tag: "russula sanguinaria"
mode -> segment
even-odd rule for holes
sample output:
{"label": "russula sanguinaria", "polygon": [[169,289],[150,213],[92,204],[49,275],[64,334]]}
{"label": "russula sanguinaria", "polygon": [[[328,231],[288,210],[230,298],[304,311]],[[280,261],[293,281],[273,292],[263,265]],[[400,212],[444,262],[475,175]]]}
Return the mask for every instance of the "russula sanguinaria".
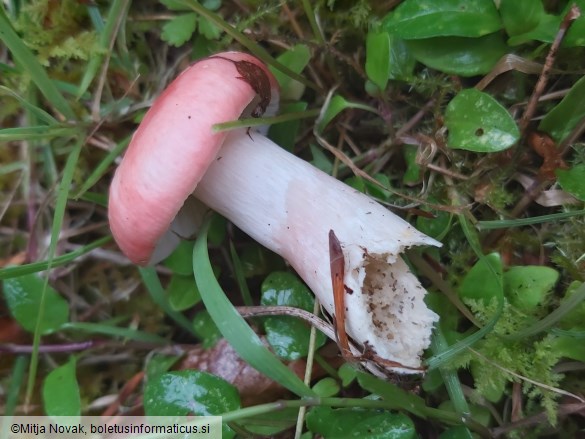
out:
{"label": "russula sanguinaria", "polygon": [[[423,303],[425,291],[399,255],[405,248],[418,245],[440,245],[367,196],[337,180],[283,149],[255,130],[238,129],[228,132],[213,132],[212,125],[237,119],[243,115],[259,116],[273,113],[278,101],[278,86],[273,76],[261,62],[252,56],[235,52],[226,52],[197,61],[175,79],[154,103],[139,126],[115,175],[110,189],[109,216],[112,232],[121,249],[133,262],[143,265],[165,256],[154,248],[168,237],[191,236],[180,208],[190,204],[192,195],[227,218],[258,242],[285,258],[312,290],[329,313],[335,314],[329,260],[329,233],[332,229],[342,246],[345,263],[344,278],[347,334],[364,349],[385,361],[401,364],[406,367],[386,367],[396,372],[410,373],[420,367],[423,350],[429,346],[432,327],[439,317]],[[168,232],[174,218],[174,232]]]}

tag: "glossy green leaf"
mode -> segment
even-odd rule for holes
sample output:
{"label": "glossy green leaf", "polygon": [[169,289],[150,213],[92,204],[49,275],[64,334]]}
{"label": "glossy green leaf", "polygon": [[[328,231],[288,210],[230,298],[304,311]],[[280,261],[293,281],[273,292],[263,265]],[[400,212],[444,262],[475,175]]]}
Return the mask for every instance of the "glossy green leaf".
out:
{"label": "glossy green leaf", "polygon": [[148,381],[144,393],[144,405],[145,413],[149,416],[177,416],[193,414],[204,416],[211,415],[220,415],[226,412],[235,410],[240,407],[240,401],[239,394],[236,388],[222,379],[206,372],[191,370],[183,370],[164,373]]}
{"label": "glossy green leaf", "polygon": [[[295,360],[307,356],[309,349],[309,339],[311,327],[304,321],[294,317],[282,316],[265,317],[264,324],[267,339],[276,354],[284,359]],[[312,313],[314,305],[314,297],[304,283],[299,280],[295,275],[287,272],[273,272],[263,282],[261,288],[262,293],[261,304],[265,306],[290,306],[300,308]],[[319,332],[316,339],[316,347],[323,345],[325,341],[325,336]]]}
{"label": "glossy green leaf", "polygon": [[[30,332],[34,332],[40,307],[42,300],[42,293],[44,285],[44,281],[37,274],[29,274],[4,280],[3,285],[4,296],[11,314],[23,328]],[[39,329],[41,334],[45,334],[53,332],[57,330],[67,322],[69,318],[69,307],[67,301],[60,296],[57,291],[49,286],[47,286],[44,302],[44,311],[42,320]]]}
{"label": "glossy green leaf", "polygon": [[420,40],[410,40],[406,42],[408,48],[416,59],[427,66],[445,73],[458,75],[466,77],[487,74],[509,50],[505,43],[501,34],[497,33],[478,38],[450,37],[438,37]]}
{"label": "glossy green leaf", "polygon": [[44,408],[46,415],[51,416],[77,416],[81,414],[81,400],[79,387],[76,376],[76,360],[72,355],[67,363],[51,371],[45,378],[42,391]]}
{"label": "glossy green leaf", "polygon": [[579,164],[567,170],[559,169],[555,171],[559,183],[562,188],[580,200],[585,201],[585,164]]}
{"label": "glossy green leaf", "polygon": [[540,22],[543,18],[545,13],[544,7],[541,1],[529,0],[501,0],[499,10],[505,29],[509,36],[518,35],[529,31],[537,27]]}
{"label": "glossy green leaf", "polygon": [[405,0],[390,14],[384,19],[384,27],[390,31],[405,39],[420,39],[441,36],[478,37],[498,31],[502,26],[498,12],[492,0],[447,0],[422,2],[418,0]]}
{"label": "glossy green leaf", "polygon": [[547,295],[552,289],[556,283],[559,277],[559,273],[552,268],[544,266],[517,266],[509,269],[504,275],[504,291],[509,301],[512,305],[525,312],[530,312],[540,304],[542,304]]}
{"label": "glossy green leaf", "polygon": [[517,125],[506,109],[489,95],[474,89],[467,89],[460,92],[448,105],[445,115],[445,125],[449,129],[448,146],[455,149],[463,149],[476,152],[496,152],[504,150],[510,147],[519,139],[520,133]]}
{"label": "glossy green leaf", "polygon": [[212,348],[222,337],[221,333],[212,319],[208,312],[204,310],[197,313],[193,320],[193,327],[195,332],[201,340],[204,348]]}
{"label": "glossy green leaf", "polygon": [[[236,388],[222,379],[206,372],[191,370],[170,372],[154,377],[147,382],[144,392],[143,402],[146,416],[186,416],[192,414],[202,416],[220,415],[240,408],[240,397]],[[235,433],[224,424],[222,438],[233,438]]]}
{"label": "glossy green leaf", "polygon": [[197,26],[198,16],[194,13],[188,13],[186,14],[182,14],[175,17],[163,25],[161,39],[172,45],[177,47],[181,46],[187,42],[195,31]]}
{"label": "glossy green leaf", "polygon": [[328,439],[344,439],[354,438],[367,439],[371,438],[382,439],[412,439],[417,437],[414,425],[411,419],[404,415],[383,411],[348,408],[335,409],[328,407],[315,407],[309,411],[306,417],[307,428],[312,432]]}
{"label": "glossy green leaf", "polygon": [[[458,289],[458,293],[462,299],[471,299],[481,301],[488,305],[492,298],[501,298],[503,293],[502,286],[502,264],[501,259],[498,253],[492,253],[477,262],[465,276]],[[497,276],[494,276],[494,271]]]}
{"label": "glossy green leaf", "polygon": [[176,311],[183,311],[192,307],[201,301],[201,297],[196,284],[192,276],[184,276],[176,274],[171,277],[169,285],[167,288],[167,292],[169,303],[172,309]]}
{"label": "glossy green leaf", "polygon": [[577,81],[571,88],[568,94],[551,110],[547,114],[540,123],[538,129],[548,133],[557,142],[561,142],[564,138],[568,136],[575,127],[585,116],[585,76]]}

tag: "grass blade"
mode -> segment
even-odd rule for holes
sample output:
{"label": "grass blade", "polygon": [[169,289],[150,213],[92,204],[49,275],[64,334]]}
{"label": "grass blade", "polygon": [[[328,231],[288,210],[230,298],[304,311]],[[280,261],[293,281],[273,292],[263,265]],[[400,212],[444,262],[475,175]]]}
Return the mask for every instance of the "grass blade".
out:
{"label": "grass blade", "polygon": [[258,336],[249,326],[235,309],[219,285],[213,272],[207,249],[207,235],[210,223],[209,218],[200,231],[193,252],[193,264],[196,282],[207,310],[220,331],[240,356],[254,368],[293,392],[300,396],[314,396],[312,390],[296,375],[289,369],[266,348]]}
{"label": "grass blade", "polygon": [[65,265],[79,257],[95,249],[100,247],[113,239],[109,236],[98,239],[90,244],[83,246],[78,249],[50,260],[47,260],[28,264],[20,266],[8,267],[0,270],[0,280],[2,280],[21,276],[46,270],[50,267],[54,268]]}
{"label": "grass blade", "polygon": [[95,55],[91,57],[86,69],[77,93],[78,98],[84,94],[102,65],[104,55],[111,52],[111,48],[115,35],[126,15],[127,7],[129,4],[129,0],[115,0],[111,6],[103,29],[95,29],[100,33],[99,42],[100,49]]}
{"label": "grass blade", "polygon": [[130,328],[123,328],[99,323],[83,322],[71,322],[62,326],[62,329],[67,329],[96,334],[101,334],[148,343],[164,344],[168,344],[168,340],[157,335]]}
{"label": "grass blade", "polygon": [[48,101],[62,114],[69,120],[76,120],[75,114],[68,102],[58,90],[55,85],[48,76],[45,70],[31,51],[19,37],[12,27],[10,22],[4,11],[4,7],[0,7],[0,29],[3,29],[0,33],[0,38],[8,48],[12,54],[15,60],[20,66],[24,70],[28,73],[33,81]]}
{"label": "grass blade", "polygon": [[51,239],[48,251],[48,264],[39,309],[33,341],[33,349],[26,393],[25,404],[28,405],[33,392],[36,379],[36,374],[38,363],[38,350],[40,343],[41,333],[40,329],[42,324],[44,313],[44,307],[49,276],[63,222],[72,181],[81,150],[85,142],[84,138],[80,137],[68,157],[63,173],[62,179],[57,190],[57,196],[51,231]]}

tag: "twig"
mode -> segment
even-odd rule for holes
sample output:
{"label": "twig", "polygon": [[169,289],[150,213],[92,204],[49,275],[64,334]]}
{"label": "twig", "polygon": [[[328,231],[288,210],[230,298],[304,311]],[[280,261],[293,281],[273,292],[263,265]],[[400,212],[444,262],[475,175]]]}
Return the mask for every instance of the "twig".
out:
{"label": "twig", "polygon": [[556,36],[548,52],[542,71],[519,124],[522,135],[525,135],[526,130],[531,119],[534,115],[539,98],[543,93],[547,83],[549,75],[551,70],[561,43],[572,23],[580,16],[581,12],[577,5],[573,4],[563,19]]}
{"label": "twig", "polygon": [[[85,342],[61,344],[45,345],[39,346],[38,351],[40,353],[63,353],[87,350],[88,349],[103,345],[107,342],[103,340],[90,340]],[[20,345],[8,343],[4,344],[0,344],[0,352],[4,352],[16,354],[29,354],[33,352],[33,346],[29,345]]]}
{"label": "twig", "polygon": [[241,306],[235,308],[241,316],[245,318],[268,316],[283,315],[301,318],[318,329],[329,338],[334,341],[336,341],[336,337],[335,332],[332,326],[312,313],[299,308],[286,306]]}
{"label": "twig", "polygon": [[[497,438],[519,428],[524,428],[541,424],[547,420],[549,416],[544,412],[543,412],[506,425],[494,428],[491,431],[493,438]],[[560,405],[557,412],[559,416],[564,416],[585,410],[585,403],[580,403],[576,404],[566,404]]]}

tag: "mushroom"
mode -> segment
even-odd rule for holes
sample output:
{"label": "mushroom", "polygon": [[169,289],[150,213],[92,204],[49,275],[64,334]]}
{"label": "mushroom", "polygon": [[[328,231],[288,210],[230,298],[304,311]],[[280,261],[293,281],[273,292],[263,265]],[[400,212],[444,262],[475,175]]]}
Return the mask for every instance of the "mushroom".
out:
{"label": "mushroom", "polygon": [[418,245],[441,245],[362,193],[350,187],[283,149],[255,130],[238,129],[228,132],[214,132],[213,125],[249,115],[256,117],[275,113],[278,101],[278,88],[275,78],[259,60],[244,53],[226,52],[195,62],[169,85],[149,110],[138,128],[112,181],[109,202],[109,218],[112,232],[122,251],[134,262],[142,265],[155,262],[167,255],[180,236],[191,236],[195,230],[189,216],[193,210],[193,196],[224,216],[258,242],[286,259],[316,295],[324,308],[333,316],[335,308],[329,261],[329,231],[333,230],[341,245],[345,262],[344,277],[347,334],[365,350],[387,363],[381,367],[400,373],[411,373],[420,368],[422,351],[429,346],[432,327],[439,317],[425,306],[423,299],[426,292],[400,256],[403,249]]}

